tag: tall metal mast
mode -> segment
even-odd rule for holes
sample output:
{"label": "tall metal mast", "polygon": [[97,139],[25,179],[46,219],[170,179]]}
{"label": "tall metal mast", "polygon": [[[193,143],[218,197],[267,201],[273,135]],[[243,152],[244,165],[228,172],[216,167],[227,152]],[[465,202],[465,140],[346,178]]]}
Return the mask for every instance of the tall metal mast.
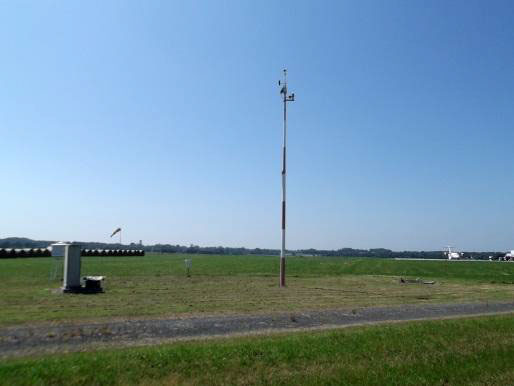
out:
{"label": "tall metal mast", "polygon": [[287,83],[287,70],[283,69],[284,75],[283,85],[279,80],[279,86],[282,85],[280,93],[283,94],[283,134],[282,169],[282,239],[280,259],[280,287],[285,287],[285,269],[286,271],[285,262],[286,240],[286,151],[287,117],[287,103],[295,100],[294,92],[288,96]]}

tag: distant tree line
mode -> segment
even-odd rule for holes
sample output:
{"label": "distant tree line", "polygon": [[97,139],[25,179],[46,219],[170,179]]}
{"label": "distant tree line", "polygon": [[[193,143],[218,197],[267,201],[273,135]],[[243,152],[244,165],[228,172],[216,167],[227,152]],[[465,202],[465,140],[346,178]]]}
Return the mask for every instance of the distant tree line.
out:
{"label": "distant tree line", "polygon": [[277,249],[265,249],[259,248],[251,249],[243,247],[225,247],[221,246],[213,247],[202,247],[192,244],[189,246],[174,245],[166,244],[158,244],[151,246],[144,246],[145,251],[149,252],[166,253],[202,254],[231,255],[277,255],[281,252]]}
{"label": "distant tree line", "polygon": [[[134,243],[128,244],[110,243],[88,242],[81,242],[83,249],[142,249],[147,252],[154,253],[210,254],[223,255],[280,255],[280,249],[253,248],[253,249],[242,247],[225,247],[221,246],[213,247],[203,247],[192,244],[188,246],[165,244],[148,245],[144,246]],[[445,256],[442,251],[394,251],[383,248],[364,249],[344,248],[334,250],[303,249],[299,250],[288,251],[289,255],[304,256],[351,257],[391,258],[445,259]],[[11,238],[0,239],[0,248],[45,248],[56,241],[40,240],[32,240],[27,238],[9,237]],[[464,252],[464,258],[483,259],[488,259],[490,255],[496,258],[505,255],[505,252]]]}
{"label": "distant tree line", "polygon": [[[343,257],[359,257],[382,258],[394,258],[427,259],[445,259],[447,258],[443,251],[394,251],[382,248],[366,249],[342,248],[337,250],[322,250],[310,249],[298,250],[293,253],[293,255]],[[463,259],[481,259],[485,260],[492,256],[495,258],[505,255],[505,252],[492,251],[486,252],[463,252]]]}

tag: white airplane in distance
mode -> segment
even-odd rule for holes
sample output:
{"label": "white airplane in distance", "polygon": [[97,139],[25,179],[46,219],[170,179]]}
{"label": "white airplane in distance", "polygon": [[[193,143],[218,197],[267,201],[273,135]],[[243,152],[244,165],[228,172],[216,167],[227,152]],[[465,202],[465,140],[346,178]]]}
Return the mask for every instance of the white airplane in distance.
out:
{"label": "white airplane in distance", "polygon": [[460,252],[455,252],[450,249],[452,248],[451,246],[447,246],[447,251],[442,252],[448,257],[448,260],[462,259],[464,254]]}
{"label": "white airplane in distance", "polygon": [[502,257],[501,257],[497,260],[502,261],[514,261],[514,250],[511,250],[511,251],[507,253]]}

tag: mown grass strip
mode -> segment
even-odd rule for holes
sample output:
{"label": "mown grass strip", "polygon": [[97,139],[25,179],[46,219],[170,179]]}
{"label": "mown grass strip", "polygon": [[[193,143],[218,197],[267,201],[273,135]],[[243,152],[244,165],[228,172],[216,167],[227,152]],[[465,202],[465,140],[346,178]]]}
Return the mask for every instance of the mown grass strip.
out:
{"label": "mown grass strip", "polygon": [[236,338],[84,353],[79,353],[31,359],[10,360],[0,364],[0,383],[8,385],[48,384],[57,385],[186,384],[310,384],[315,385],[338,384],[370,384],[374,385],[397,384],[495,384],[502,385],[514,383],[512,360],[514,356],[514,316],[509,315],[466,319],[406,323],[402,324],[362,327],[319,332],[310,332],[262,337]]}
{"label": "mown grass strip", "polygon": [[[288,257],[288,271],[287,288],[281,289],[277,287],[278,258],[265,256],[165,255],[148,255],[143,257],[84,257],[82,267],[82,275],[106,275],[105,293],[93,296],[79,295],[60,295],[55,291],[63,284],[61,279],[50,280],[54,262],[52,258],[0,260],[0,326],[9,326],[35,322],[57,322],[116,317],[169,317],[186,314],[283,312],[305,310],[362,307],[402,304],[457,303],[512,300],[514,293],[514,268],[514,264],[493,262],[398,261],[387,259],[369,259],[298,257]],[[400,276],[414,278],[418,277],[438,281],[435,286],[401,285],[397,282]],[[185,277],[184,257],[193,258],[192,278]]]}

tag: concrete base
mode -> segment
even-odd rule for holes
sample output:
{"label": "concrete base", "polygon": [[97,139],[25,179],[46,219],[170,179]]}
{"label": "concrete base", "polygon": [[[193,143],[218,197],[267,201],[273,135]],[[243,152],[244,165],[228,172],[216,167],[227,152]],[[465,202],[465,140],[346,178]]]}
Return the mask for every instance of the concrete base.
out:
{"label": "concrete base", "polygon": [[76,287],[76,286],[74,287],[62,287],[61,290],[64,293],[80,293],[82,288],[81,286]]}
{"label": "concrete base", "polygon": [[94,288],[81,286],[79,287],[61,288],[61,292],[64,293],[85,294],[105,293],[104,292],[103,288],[99,287],[100,288]]}

